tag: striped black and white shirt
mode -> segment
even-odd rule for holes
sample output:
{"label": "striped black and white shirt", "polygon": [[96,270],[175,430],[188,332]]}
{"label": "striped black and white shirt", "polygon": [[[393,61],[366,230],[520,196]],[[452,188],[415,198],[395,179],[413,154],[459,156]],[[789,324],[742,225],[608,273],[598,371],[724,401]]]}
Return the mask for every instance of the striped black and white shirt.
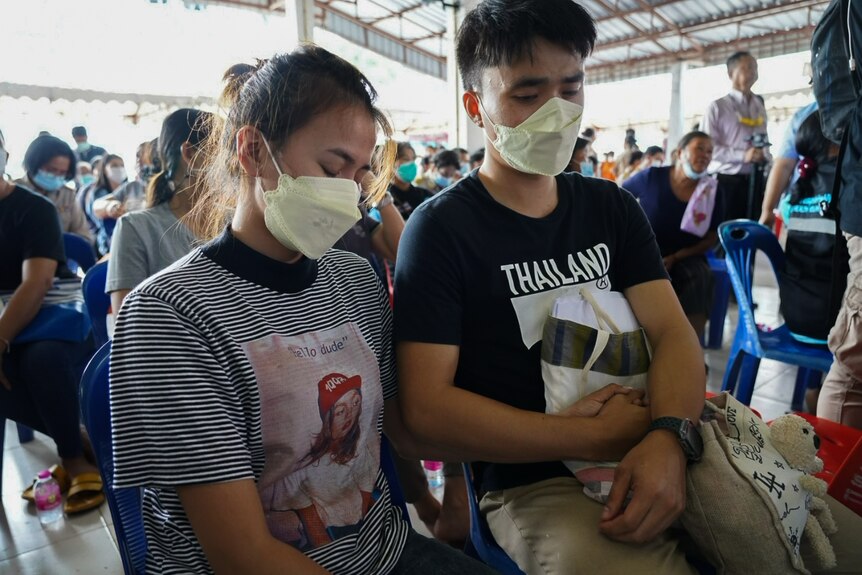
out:
{"label": "striped black and white shirt", "polygon": [[272,536],[293,546],[335,574],[387,574],[398,561],[410,527],[391,501],[388,486],[379,464],[383,401],[397,394],[388,297],[366,261],[350,253],[330,249],[321,259],[285,264],[268,258],[237,241],[230,232],[141,284],[124,302],[115,333],[110,370],[116,487],[143,486],[143,512],[149,548],[148,573],[208,573],[212,571],[176,494],[176,486],[255,479]]}

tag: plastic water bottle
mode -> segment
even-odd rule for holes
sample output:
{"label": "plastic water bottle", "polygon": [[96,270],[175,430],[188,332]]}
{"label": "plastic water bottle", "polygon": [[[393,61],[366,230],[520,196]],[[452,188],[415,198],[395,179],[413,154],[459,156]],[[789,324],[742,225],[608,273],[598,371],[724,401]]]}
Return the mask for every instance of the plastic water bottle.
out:
{"label": "plastic water bottle", "polygon": [[56,481],[49,470],[43,470],[38,475],[34,490],[35,502],[38,516],[41,524],[46,525],[53,523],[63,516],[62,496],[59,484]]}
{"label": "plastic water bottle", "polygon": [[443,468],[443,463],[439,461],[431,461],[425,460],[423,464],[428,482],[430,488],[435,489],[440,488],[444,485]]}

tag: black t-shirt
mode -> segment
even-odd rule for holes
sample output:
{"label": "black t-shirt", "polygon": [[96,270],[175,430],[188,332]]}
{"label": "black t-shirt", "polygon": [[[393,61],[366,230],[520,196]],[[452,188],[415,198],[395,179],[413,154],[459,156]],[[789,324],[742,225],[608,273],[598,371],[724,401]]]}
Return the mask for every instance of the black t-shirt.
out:
{"label": "black t-shirt", "polygon": [[0,202],[0,291],[13,291],[22,283],[22,265],[25,260],[32,258],[50,258],[58,261],[57,276],[61,278],[66,270],[62,227],[57,209],[51,201],[41,195],[16,185],[13,192]]}
{"label": "black t-shirt", "polygon": [[394,203],[405,221],[407,220],[415,209],[425,201],[435,195],[428,189],[411,185],[407,190],[402,190],[393,184],[390,184],[389,191],[393,198]]}
{"label": "black t-shirt", "polygon": [[[595,289],[620,291],[638,284],[667,277],[650,224],[635,199],[612,182],[569,174],[557,176],[558,206],[544,218],[530,218],[512,210],[492,199],[475,172],[417,208],[401,239],[395,285],[396,340],[461,346],[455,381],[456,386],[523,409],[544,412],[545,404],[540,362],[542,327],[554,300],[567,290],[591,284]],[[483,478],[486,489],[505,489],[569,473],[559,461],[537,464],[487,466]]]}
{"label": "black t-shirt", "polygon": [[370,261],[373,255],[372,237],[380,222],[368,214],[368,210],[364,201],[359,204],[361,219],[356,224],[337,241],[334,248],[354,253]]}

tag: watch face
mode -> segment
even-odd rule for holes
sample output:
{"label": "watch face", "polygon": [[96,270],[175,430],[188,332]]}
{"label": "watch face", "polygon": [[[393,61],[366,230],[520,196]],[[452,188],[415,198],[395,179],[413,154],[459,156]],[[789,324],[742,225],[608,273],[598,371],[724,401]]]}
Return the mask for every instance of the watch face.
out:
{"label": "watch face", "polygon": [[703,439],[699,432],[691,421],[686,419],[683,426],[684,436],[681,437],[683,448],[688,459],[692,461],[700,461],[703,450]]}

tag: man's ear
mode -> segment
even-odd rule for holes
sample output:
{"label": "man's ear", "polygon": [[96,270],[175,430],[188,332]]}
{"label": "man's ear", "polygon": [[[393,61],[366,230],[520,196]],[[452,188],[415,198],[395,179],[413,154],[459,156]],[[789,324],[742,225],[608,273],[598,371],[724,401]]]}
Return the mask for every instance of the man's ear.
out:
{"label": "man's ear", "polygon": [[463,94],[462,99],[463,104],[466,111],[471,120],[479,127],[484,128],[483,120],[481,116],[478,95],[472,91],[468,91]]}
{"label": "man's ear", "polygon": [[246,175],[255,177],[259,176],[268,156],[267,149],[260,131],[251,126],[243,126],[238,132],[236,138],[237,153],[239,163]]}

